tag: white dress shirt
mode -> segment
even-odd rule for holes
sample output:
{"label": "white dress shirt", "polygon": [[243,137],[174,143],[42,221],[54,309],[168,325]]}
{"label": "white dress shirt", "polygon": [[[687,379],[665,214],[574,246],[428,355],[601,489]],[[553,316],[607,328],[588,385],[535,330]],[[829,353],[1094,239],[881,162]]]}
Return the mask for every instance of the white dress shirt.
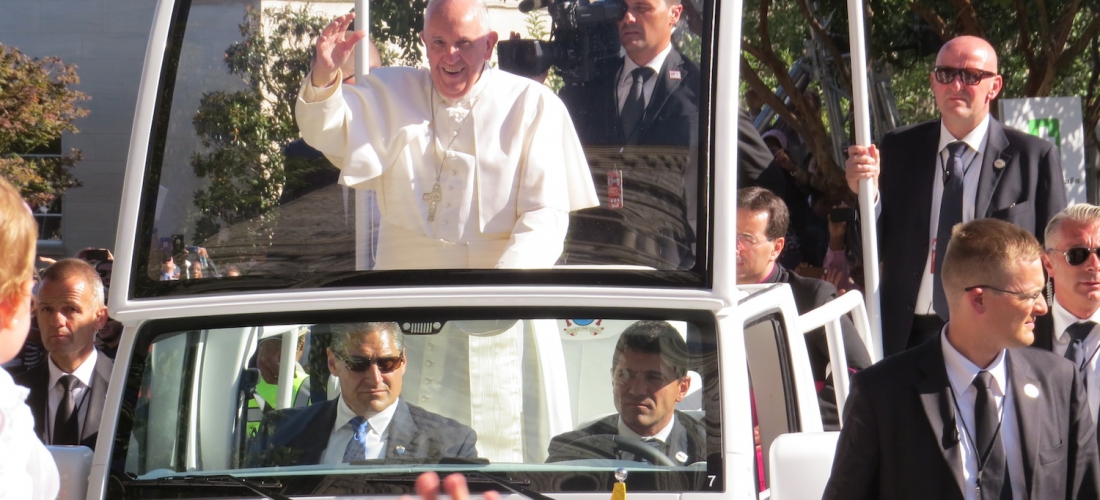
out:
{"label": "white dress shirt", "polygon": [[966,143],[968,147],[963,155],[964,174],[963,179],[963,222],[969,222],[975,218],[975,205],[982,164],[983,153],[987,139],[990,118],[988,114],[979,125],[967,135],[960,139],[955,138],[941,122],[937,164],[933,185],[929,232],[929,250],[915,305],[915,314],[927,315],[936,314],[933,308],[933,274],[936,243],[941,200],[943,191],[943,172],[949,160],[947,149],[948,144],[958,141]]}
{"label": "white dress shirt", "polygon": [[[947,339],[946,331],[950,326],[949,322],[941,333],[941,345],[947,373],[953,393],[953,401],[956,405],[956,421],[965,487],[963,494],[966,500],[977,500],[976,483],[978,464],[974,442],[976,430],[975,419],[975,404],[977,389],[971,384],[982,369],[958,352]],[[992,375],[993,383],[991,389],[1001,416],[1000,436],[1005,450],[1008,470],[1014,499],[1021,500],[1028,498],[1027,482],[1024,473],[1019,426],[1016,416],[1015,402],[1009,384],[1005,351],[1002,350],[992,364],[984,369]]]}
{"label": "white dress shirt", "polygon": [[[346,403],[341,394],[338,398],[336,419],[325,451],[322,456],[321,464],[338,464],[343,462],[343,457],[349,442],[353,437],[354,430],[349,422],[357,416]],[[365,458],[370,459],[384,458],[389,432],[389,426],[398,405],[399,397],[395,402],[385,409],[368,417],[369,428],[366,435]]]}
{"label": "white dress shirt", "polygon": [[[85,403],[92,381],[98,356],[98,349],[93,349],[91,354],[79,367],[70,374],[77,378],[78,382],[72,391],[75,407],[78,414],[78,438],[83,435],[83,429],[88,409]],[[48,357],[49,380],[48,385],[48,438],[52,440],[55,423],[56,413],[64,395],[65,390],[59,382],[62,376],[67,374],[55,365],[52,358]]]}
{"label": "white dress shirt", "polygon": [[[1090,409],[1094,423],[1096,422],[1100,407],[1100,367],[1097,353],[1100,348],[1100,328],[1094,327],[1082,343],[1086,358],[1086,367],[1088,375],[1085,380]],[[1060,356],[1064,356],[1071,339],[1065,330],[1072,324],[1083,321],[1092,321],[1100,324],[1100,308],[1088,318],[1078,318],[1064,308],[1058,301],[1056,294],[1054,304],[1051,310],[1053,321],[1053,333],[1052,352]]]}
{"label": "white dress shirt", "polygon": [[[654,73],[651,77],[644,81],[642,89],[643,99],[643,106],[648,106],[663,65],[665,60],[672,49],[672,45],[670,42],[666,47],[651,60],[643,66],[653,69]],[[628,56],[624,56],[624,63],[618,76],[618,83],[616,89],[618,108],[620,114],[626,101],[629,96],[633,81],[632,71],[640,66],[636,63]]]}
{"label": "white dress shirt", "polygon": [[622,421],[621,416],[616,417],[618,433],[621,436],[630,437],[643,440],[648,439],[656,439],[662,443],[666,443],[672,431],[676,421],[676,417],[674,412],[668,424],[659,431],[654,436],[642,436],[631,429]]}

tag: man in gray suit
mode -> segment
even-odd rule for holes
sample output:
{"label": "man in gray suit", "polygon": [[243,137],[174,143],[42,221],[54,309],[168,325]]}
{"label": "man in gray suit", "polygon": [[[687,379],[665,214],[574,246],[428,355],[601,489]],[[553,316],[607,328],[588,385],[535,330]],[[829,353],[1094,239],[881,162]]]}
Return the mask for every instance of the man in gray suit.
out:
{"label": "man in gray suit", "polygon": [[57,261],[44,271],[37,297],[36,315],[43,345],[49,354],[44,361],[13,378],[15,382],[30,389],[27,402],[34,416],[36,432],[44,443],[58,445],[83,445],[94,449],[113,365],[111,359],[98,351],[94,344],[97,332],[105,326],[108,318],[103,286],[96,269],[83,260],[71,258]]}
{"label": "man in gray suit", "polygon": [[265,416],[251,445],[247,464],[251,467],[346,463],[365,460],[399,460],[438,461],[444,458],[477,458],[476,435],[472,429],[458,422],[407,403],[400,397],[406,362],[404,336],[399,326],[391,322],[334,325],[332,343],[326,354],[330,373],[338,378],[341,392],[339,398],[305,407],[274,411]]}
{"label": "man in gray suit", "polygon": [[943,280],[951,316],[941,333],[926,343],[873,365],[853,377],[833,466],[823,499],[1050,499],[1098,498],[1100,471],[1094,425],[1077,369],[1063,357],[1031,347],[1035,320],[1048,311],[1042,296],[1044,279],[1039,242],[1023,228],[995,219],[980,219],[955,227],[943,263]]}
{"label": "man in gray suit", "polygon": [[701,423],[693,417],[675,409],[676,403],[682,401],[690,386],[688,374],[688,350],[681,334],[665,321],[639,321],[627,328],[618,339],[612,361],[612,380],[615,406],[619,413],[601,419],[583,428],[556,436],[550,441],[548,462],[594,458],[614,458],[643,461],[664,465],[686,465],[706,459],[705,434]]}

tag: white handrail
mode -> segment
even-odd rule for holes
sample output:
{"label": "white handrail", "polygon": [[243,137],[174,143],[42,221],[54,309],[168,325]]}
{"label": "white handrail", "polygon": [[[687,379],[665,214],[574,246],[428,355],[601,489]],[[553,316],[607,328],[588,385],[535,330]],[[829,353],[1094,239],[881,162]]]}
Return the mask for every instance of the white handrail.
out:
{"label": "white handrail", "polygon": [[798,327],[804,335],[818,328],[824,327],[830,358],[830,367],[832,372],[838,415],[843,415],[843,407],[850,390],[850,383],[843,336],[840,317],[851,312],[853,322],[860,336],[867,348],[872,362],[877,362],[881,357],[881,349],[873,349],[874,333],[870,330],[867,312],[865,308],[862,294],[857,291],[850,291],[798,317]]}

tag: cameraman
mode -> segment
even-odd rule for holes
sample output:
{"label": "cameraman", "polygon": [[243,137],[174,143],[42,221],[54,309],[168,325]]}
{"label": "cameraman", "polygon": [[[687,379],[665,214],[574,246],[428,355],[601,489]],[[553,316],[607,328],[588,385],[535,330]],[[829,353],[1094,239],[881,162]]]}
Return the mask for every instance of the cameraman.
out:
{"label": "cameraman", "polygon": [[[672,32],[684,8],[678,0],[624,0],[624,16],[616,23],[618,40],[626,54],[611,63],[587,82],[568,81],[560,93],[586,150],[598,191],[601,185],[611,188],[598,207],[575,213],[570,224],[570,241],[581,242],[569,252],[567,264],[601,263],[646,265],[659,268],[688,269],[694,265],[694,221],[697,180],[695,153],[698,143],[700,68],[672,47]],[[621,251],[603,251],[609,245]]]}
{"label": "cameraman", "polygon": [[697,143],[699,66],[676,51],[671,44],[672,28],[678,23],[683,7],[679,0],[625,0],[626,13],[617,23],[619,40],[626,53],[617,63],[591,81],[580,85],[567,85],[560,95],[573,117],[582,143],[587,146],[612,145],[652,145],[694,147]]}

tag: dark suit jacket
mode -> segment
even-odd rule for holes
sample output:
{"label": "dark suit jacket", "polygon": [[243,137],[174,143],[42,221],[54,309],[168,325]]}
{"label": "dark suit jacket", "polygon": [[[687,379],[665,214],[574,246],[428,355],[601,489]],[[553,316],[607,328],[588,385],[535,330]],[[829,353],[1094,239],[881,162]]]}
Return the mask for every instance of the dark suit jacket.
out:
{"label": "dark suit jacket", "polygon": [[[570,264],[607,263],[643,265],[663,269],[690,268],[694,263],[693,244],[696,239],[688,221],[693,218],[698,179],[697,162],[691,154],[698,145],[700,74],[699,66],[672,49],[658,73],[640,125],[627,138],[620,121],[616,94],[617,78],[625,60],[610,66],[588,83],[563,87],[559,95],[569,111],[587,155],[602,206],[571,213],[570,232],[563,261]],[[623,208],[610,209],[608,193],[608,173],[612,170],[621,171]]]}
{"label": "dark suit jacket", "polygon": [[[845,410],[844,426],[839,438],[831,475],[823,499],[962,499],[964,486],[954,408],[939,337],[935,338],[911,350],[889,358],[855,375]],[[1072,364],[1061,358],[1036,349],[1025,348],[1007,350],[1008,376],[1014,398],[1029,499],[1097,498],[1100,470],[1094,424],[1087,406],[1087,398]],[[1029,384],[1038,388],[1039,397],[1028,397],[1023,389]]]}
{"label": "dark suit jacket", "polygon": [[[583,447],[570,445],[576,440],[590,436],[607,435],[618,435],[618,413],[599,420],[581,429],[564,433],[553,438],[548,448],[549,455],[546,463],[569,460],[616,457],[633,461],[633,455],[626,452],[618,457],[611,441],[595,441],[586,443]],[[705,434],[701,423],[692,417],[677,410],[673,427],[667,441],[660,446],[660,450],[675,461],[685,465],[705,460],[706,456]],[[678,460],[677,455],[681,453],[685,460]]]}
{"label": "dark suit jacket", "polygon": [[[256,437],[251,444],[247,464],[251,467],[263,467],[319,464],[323,456],[336,420],[338,400],[334,399],[302,408],[290,408],[271,412],[264,416]],[[456,421],[425,410],[399,399],[397,408],[389,426],[384,459],[421,459],[431,462],[446,457],[476,458],[476,433],[470,428]]]}
{"label": "dark suit jacket", "polygon": [[[636,127],[630,137],[625,136],[619,117],[618,102],[616,96],[617,78],[624,63],[622,59],[585,85],[573,85],[563,88],[559,95],[569,111],[582,144],[586,146],[607,146],[636,145],[693,147],[698,144],[698,97],[700,90],[700,70],[698,64],[683,57],[675,50],[671,50],[666,58],[660,71],[653,76],[656,80],[652,94],[648,100],[642,123]],[[678,73],[679,78],[671,78]]]}
{"label": "dark suit jacket", "polygon": [[[113,363],[104,353],[98,352],[91,385],[81,405],[87,407],[87,411],[80,410],[85,416],[79,433],[80,439],[79,444],[94,449],[110,380]],[[13,378],[16,384],[29,388],[30,392],[26,401],[32,412],[35,422],[35,431],[44,444],[67,444],[65,443],[52,443],[48,423],[49,410],[48,405],[49,362],[47,356],[38,364]]]}
{"label": "dark suit jacket", "polygon": [[[882,265],[881,295],[884,355],[889,355],[905,350],[912,325],[915,303],[929,250],[930,219],[935,171],[939,166],[936,149],[939,139],[940,121],[936,120],[894,130],[885,136],[880,145],[881,164],[880,189],[881,212],[878,222],[880,258]],[[1000,219],[1017,225],[1036,235],[1041,243],[1047,222],[1066,205],[1066,194],[1058,150],[1049,142],[1006,127],[991,118],[982,162],[974,217]],[[994,163],[1003,160],[1003,167],[997,168]]]}

